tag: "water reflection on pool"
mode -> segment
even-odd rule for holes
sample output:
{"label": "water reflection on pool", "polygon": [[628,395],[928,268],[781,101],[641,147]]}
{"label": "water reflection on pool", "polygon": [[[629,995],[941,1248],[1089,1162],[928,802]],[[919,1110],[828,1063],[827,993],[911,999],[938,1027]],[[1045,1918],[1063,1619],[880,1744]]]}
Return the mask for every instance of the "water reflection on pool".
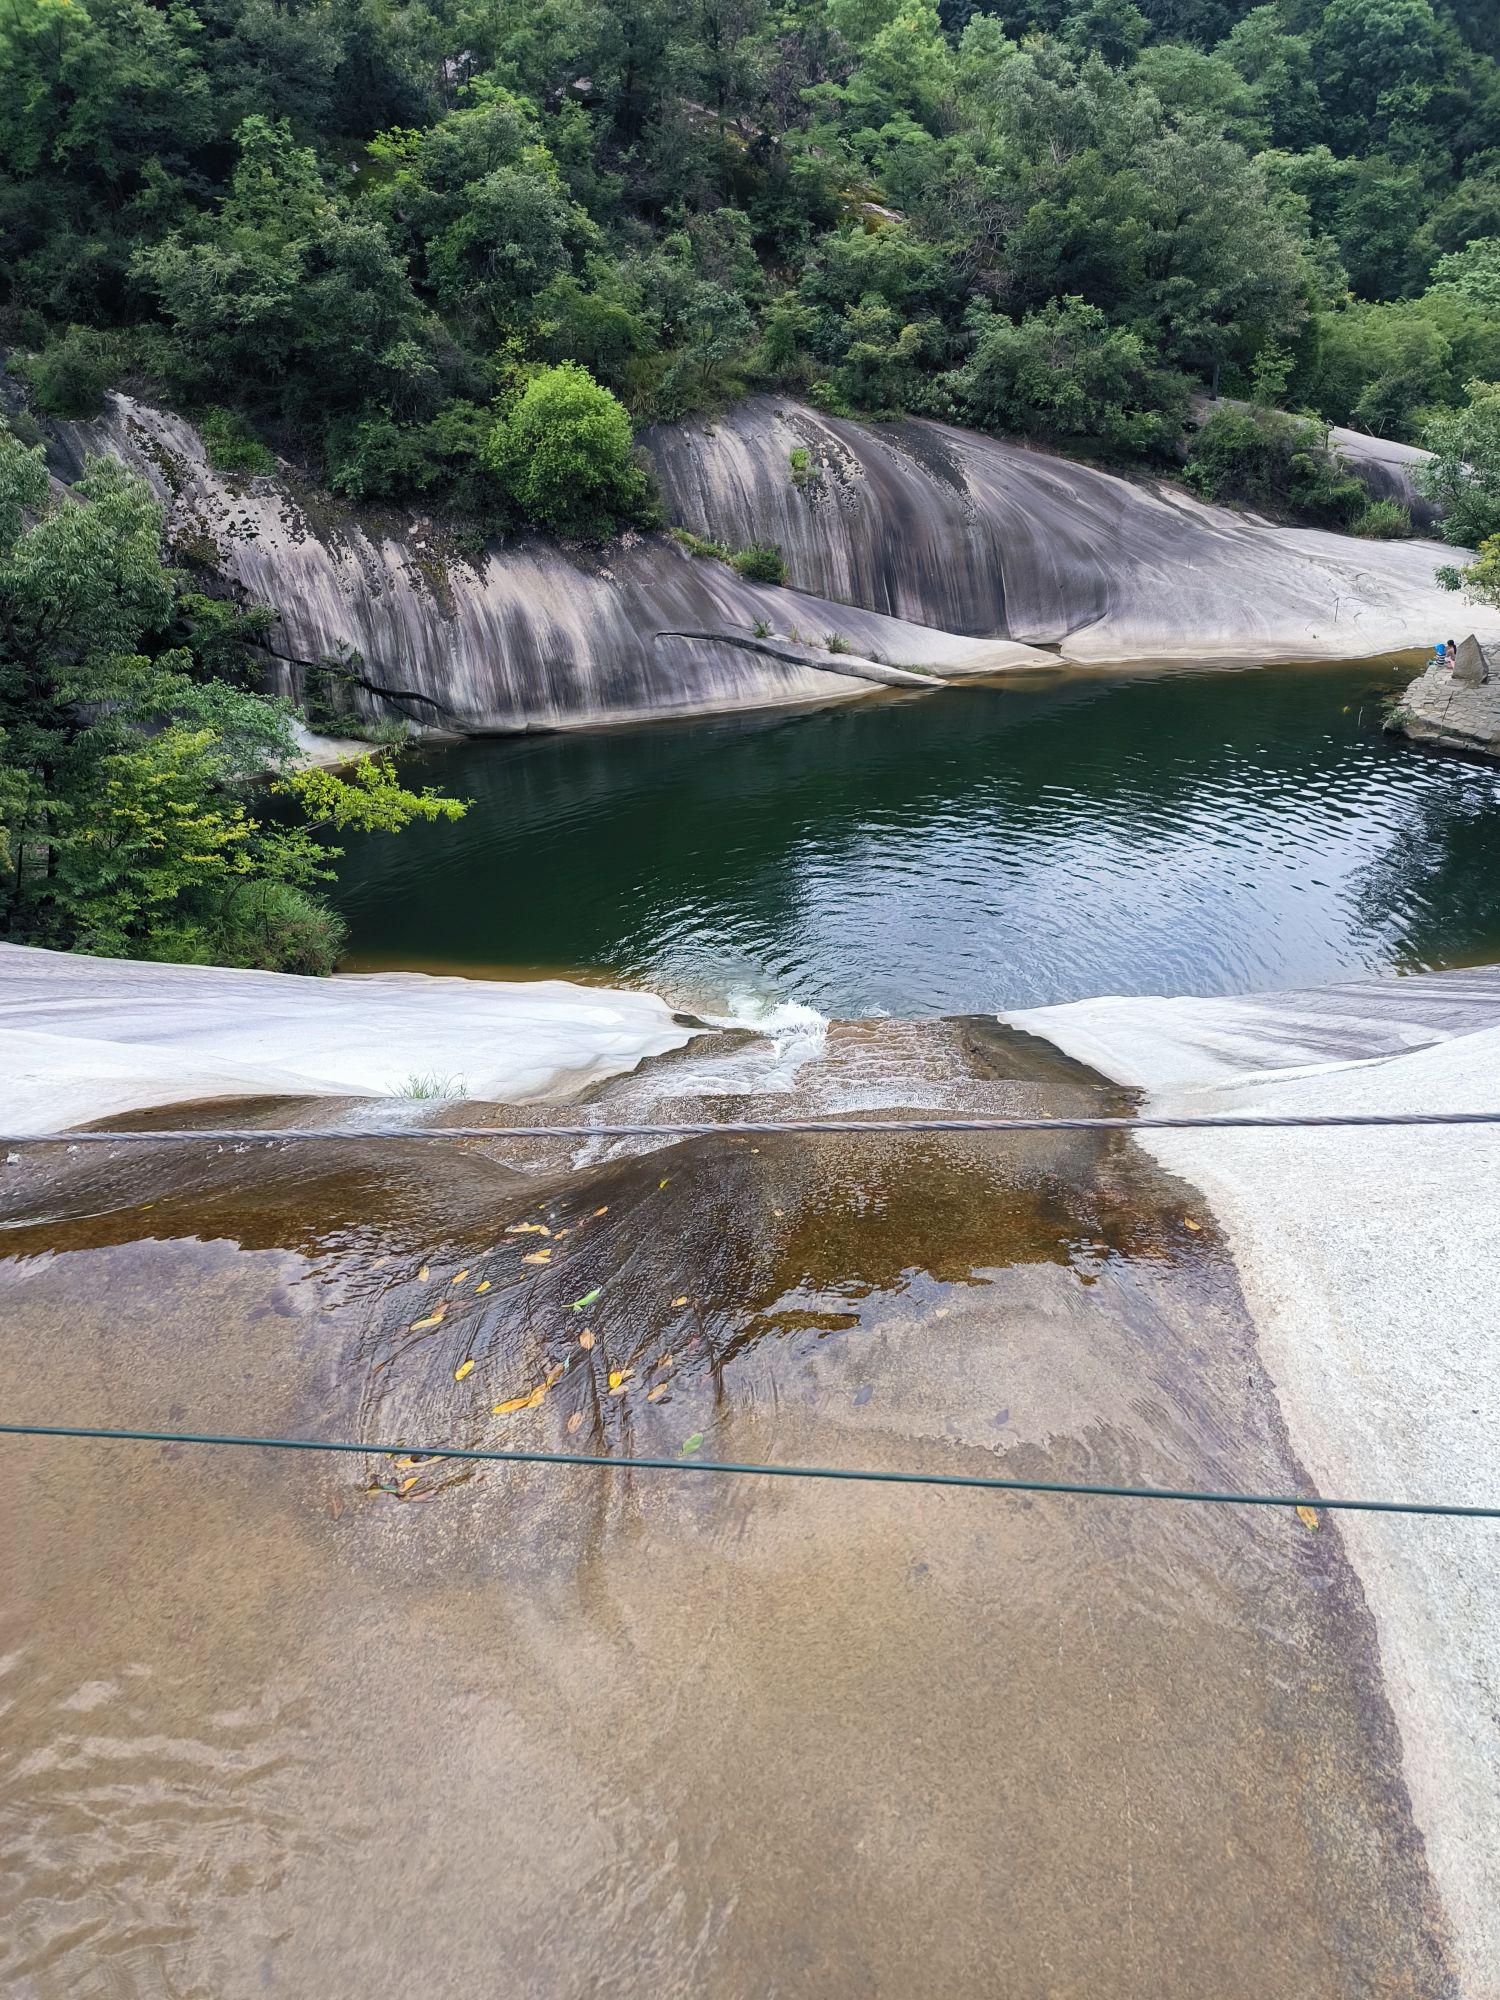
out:
{"label": "water reflection on pool", "polygon": [[1381,734],[1381,702],[1402,684],[1389,663],[1129,676],[1067,674],[856,702],[821,710],[468,744],[421,760],[424,775],[474,801],[463,823],[350,843],[337,894],[352,927],[353,965],[610,972],[709,1008],[748,991],[806,1002],[833,1016],[934,1014],[1054,1002],[1102,992],[1228,992],[1475,961],[1500,952],[1500,772],[1420,752]]}

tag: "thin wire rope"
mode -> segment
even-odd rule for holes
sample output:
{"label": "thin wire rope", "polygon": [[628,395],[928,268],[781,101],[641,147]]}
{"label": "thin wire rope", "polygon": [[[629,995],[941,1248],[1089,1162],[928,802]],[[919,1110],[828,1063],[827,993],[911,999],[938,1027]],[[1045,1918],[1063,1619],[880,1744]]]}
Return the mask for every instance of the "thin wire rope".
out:
{"label": "thin wire rope", "polygon": [[174,1142],[273,1144],[370,1140],[442,1141],[447,1140],[669,1138],[722,1135],[974,1134],[1077,1131],[1345,1129],[1500,1125],[1500,1110],[1318,1114],[1231,1114],[1115,1116],[1020,1116],[983,1119],[872,1119],[484,1126],[420,1126],[380,1124],[333,1128],[176,1128],[0,1134],[0,1146],[132,1144]]}
{"label": "thin wire rope", "polygon": [[1169,1488],[1096,1482],[1016,1479],[990,1475],[703,1460],[696,1458],[546,1452],[519,1448],[479,1447],[464,1448],[390,1443],[34,1424],[0,1423],[0,1434],[104,1442],[129,1442],[351,1454],[428,1459],[661,1471],[990,1490],[1018,1494],[1120,1498],[1150,1501],[1500,1520],[1500,1506]]}

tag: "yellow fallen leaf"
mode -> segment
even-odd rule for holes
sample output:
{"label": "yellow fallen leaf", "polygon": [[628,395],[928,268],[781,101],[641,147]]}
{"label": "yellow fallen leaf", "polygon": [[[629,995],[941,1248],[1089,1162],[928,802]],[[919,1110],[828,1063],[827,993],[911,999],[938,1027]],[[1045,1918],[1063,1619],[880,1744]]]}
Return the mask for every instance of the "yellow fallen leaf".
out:
{"label": "yellow fallen leaf", "polygon": [[772,1212],[774,1217],[781,1218],[784,1216],[784,1211],[779,1208],[773,1208]]}
{"label": "yellow fallen leaf", "polygon": [[633,1371],[627,1370],[614,1370],[609,1372],[608,1379],[608,1384],[611,1391],[620,1387],[625,1381],[628,1374]]}
{"label": "yellow fallen leaf", "polygon": [[1309,1531],[1316,1531],[1319,1526],[1318,1516],[1313,1508],[1303,1505],[1298,1505],[1295,1510],[1299,1519]]}
{"label": "yellow fallen leaf", "polygon": [[659,1189],[664,1189],[668,1184],[670,1176],[662,1178],[659,1182]]}
{"label": "yellow fallen leaf", "polygon": [[492,1406],[492,1413],[498,1415],[509,1414],[524,1408],[532,1407],[532,1395],[528,1393],[507,1400]]}
{"label": "yellow fallen leaf", "polygon": [[552,1250],[548,1248],[523,1256],[522,1263],[539,1265],[547,1263],[550,1259]]}
{"label": "yellow fallen leaf", "polygon": [[462,1362],[455,1372],[454,1380],[463,1381],[473,1370],[476,1364],[472,1357]]}
{"label": "yellow fallen leaf", "polygon": [[558,1362],[550,1369],[545,1380],[545,1386],[550,1389],[555,1386],[562,1377],[565,1371],[566,1363]]}
{"label": "yellow fallen leaf", "polygon": [[688,1305],[689,1301],[687,1294],[673,1299],[672,1304],[674,1308]]}
{"label": "yellow fallen leaf", "polygon": [[608,1204],[598,1207],[594,1212],[595,1217],[602,1216],[608,1212]]}
{"label": "yellow fallen leaf", "polygon": [[433,1313],[412,1323],[409,1330],[428,1330],[441,1324],[446,1312],[446,1303],[439,1305]]}
{"label": "yellow fallen leaf", "polygon": [[591,1329],[585,1328],[579,1335],[579,1346],[585,1350],[591,1350],[594,1345],[594,1335]]}
{"label": "yellow fallen leaf", "polygon": [[660,1383],[652,1388],[648,1393],[648,1402],[657,1402],[668,1393],[669,1385],[665,1383]]}
{"label": "yellow fallen leaf", "polygon": [[469,1267],[465,1267],[458,1271],[450,1281],[451,1285],[460,1283],[468,1277],[469,1273]]}
{"label": "yellow fallen leaf", "polygon": [[475,1287],[476,1295],[482,1294],[491,1288],[491,1281],[487,1280],[483,1280]]}
{"label": "yellow fallen leaf", "polygon": [[1196,1233],[1201,1232],[1202,1225],[1190,1217],[1184,1217],[1185,1228]]}
{"label": "yellow fallen leaf", "polygon": [[584,1413],[576,1410],[568,1419],[565,1427],[568,1434],[573,1435],[581,1428],[584,1421]]}
{"label": "yellow fallen leaf", "polygon": [[398,1490],[404,1494],[413,1486],[417,1483],[418,1474],[412,1474],[402,1482]]}
{"label": "yellow fallen leaf", "polygon": [[419,1282],[426,1282],[430,1276],[430,1269],[427,1265],[423,1265],[419,1270],[417,1276]]}
{"label": "yellow fallen leaf", "polygon": [[533,1233],[547,1237],[552,1233],[545,1225],[532,1222],[525,1222],[508,1226],[504,1233],[509,1234],[522,1234]]}

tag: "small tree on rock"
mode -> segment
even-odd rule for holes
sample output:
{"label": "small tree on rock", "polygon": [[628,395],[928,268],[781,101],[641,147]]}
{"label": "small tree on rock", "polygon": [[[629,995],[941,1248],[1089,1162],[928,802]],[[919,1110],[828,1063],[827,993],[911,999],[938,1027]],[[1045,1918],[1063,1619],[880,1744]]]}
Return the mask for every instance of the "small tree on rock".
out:
{"label": "small tree on rock", "polygon": [[565,362],[538,370],[495,425],[482,449],[485,462],[501,481],[518,513],[528,522],[543,528],[587,535],[607,534],[623,521],[643,520],[649,515],[649,482],[634,453],[630,419],[622,404],[578,363]]}

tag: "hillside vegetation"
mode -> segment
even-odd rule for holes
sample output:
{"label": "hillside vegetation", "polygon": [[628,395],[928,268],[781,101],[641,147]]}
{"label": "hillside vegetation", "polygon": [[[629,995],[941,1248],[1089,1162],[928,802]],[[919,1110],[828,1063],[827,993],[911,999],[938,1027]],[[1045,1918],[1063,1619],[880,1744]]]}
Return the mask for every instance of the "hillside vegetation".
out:
{"label": "hillside vegetation", "polygon": [[[6,330],[43,408],[81,415],[113,380],[133,380],[200,418],[220,464],[252,472],[283,451],[354,500],[439,500],[493,529],[520,520],[589,533],[650,511],[629,428],[713,406],[752,386],[786,388],[847,414],[927,413],[1128,463],[1160,461],[1178,447],[1191,392],[1208,387],[1411,440],[1500,369],[1500,15],[1481,0],[779,0],[12,0],[0,14],[0,267]],[[1240,482],[1294,512],[1345,520],[1362,502],[1323,467],[1253,465]],[[1225,498],[1266,439],[1220,437],[1197,478]],[[1277,431],[1272,455],[1288,462],[1318,437]]]}

